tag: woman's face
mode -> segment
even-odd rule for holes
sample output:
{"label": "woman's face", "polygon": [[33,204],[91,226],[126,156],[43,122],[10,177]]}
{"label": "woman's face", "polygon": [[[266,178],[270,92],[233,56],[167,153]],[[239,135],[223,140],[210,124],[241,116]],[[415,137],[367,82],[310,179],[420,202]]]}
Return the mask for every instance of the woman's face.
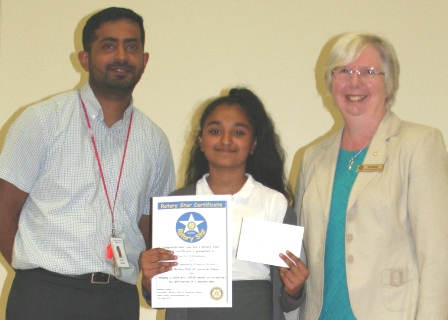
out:
{"label": "woman's face", "polygon": [[333,99],[345,120],[362,116],[372,117],[373,118],[382,117],[386,112],[386,100],[388,96],[385,81],[385,75],[378,75],[368,80],[363,79],[354,71],[373,68],[377,71],[384,72],[383,64],[379,52],[372,46],[368,46],[357,59],[342,67],[353,70],[352,76],[347,80],[338,79],[332,78],[331,91]]}
{"label": "woman's face", "polygon": [[254,140],[254,134],[252,126],[248,120],[245,113],[239,106],[233,105],[220,105],[209,115],[205,122],[202,130],[202,134],[199,138],[200,147],[209,163],[210,168],[223,168],[227,169],[232,168],[245,170],[247,157],[254,152],[256,144]]}

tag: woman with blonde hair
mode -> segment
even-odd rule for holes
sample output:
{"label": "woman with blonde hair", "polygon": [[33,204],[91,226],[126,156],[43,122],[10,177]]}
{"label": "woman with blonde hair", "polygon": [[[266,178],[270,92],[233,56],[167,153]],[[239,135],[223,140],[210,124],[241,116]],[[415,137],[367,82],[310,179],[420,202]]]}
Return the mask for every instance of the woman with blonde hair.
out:
{"label": "woman with blonde hair", "polygon": [[341,130],[308,149],[302,161],[295,198],[300,224],[305,227],[304,242],[310,275],[305,286],[306,303],[301,307],[301,319],[448,319],[448,275],[444,269],[448,264],[448,154],[441,134],[437,129],[402,121],[390,110],[398,89],[399,65],[393,46],[386,40],[373,34],[352,33],[341,35],[331,50],[326,65],[326,83],[335,104],[345,122]]}

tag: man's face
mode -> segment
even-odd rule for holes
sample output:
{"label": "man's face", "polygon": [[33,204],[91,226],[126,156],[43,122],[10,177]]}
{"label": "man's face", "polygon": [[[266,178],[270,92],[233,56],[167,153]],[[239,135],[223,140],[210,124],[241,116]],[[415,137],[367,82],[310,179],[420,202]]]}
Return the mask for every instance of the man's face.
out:
{"label": "man's face", "polygon": [[95,32],[96,38],[92,43],[90,52],[80,52],[79,59],[85,70],[89,72],[89,81],[92,88],[106,92],[114,91],[131,92],[140,79],[148,61],[149,55],[143,52],[143,45],[141,41],[141,34],[139,26],[134,22],[124,19],[103,23]]}

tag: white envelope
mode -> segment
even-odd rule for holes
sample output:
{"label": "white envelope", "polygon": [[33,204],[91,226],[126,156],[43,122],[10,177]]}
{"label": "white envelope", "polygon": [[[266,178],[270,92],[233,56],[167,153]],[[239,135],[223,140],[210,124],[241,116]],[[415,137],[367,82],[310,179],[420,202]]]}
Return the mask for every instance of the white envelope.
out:
{"label": "white envelope", "polygon": [[288,267],[284,261],[279,256],[280,252],[286,255],[286,250],[288,250],[298,257],[300,256],[304,227],[268,221],[250,218],[243,218],[236,259],[277,266]]}

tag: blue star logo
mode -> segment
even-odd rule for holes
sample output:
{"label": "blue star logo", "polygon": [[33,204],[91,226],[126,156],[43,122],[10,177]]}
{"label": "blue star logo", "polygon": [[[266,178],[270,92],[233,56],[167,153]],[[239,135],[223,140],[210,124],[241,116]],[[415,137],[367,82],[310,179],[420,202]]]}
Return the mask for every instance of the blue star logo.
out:
{"label": "blue star logo", "polygon": [[180,238],[184,241],[192,243],[198,241],[204,237],[207,231],[207,223],[204,217],[198,213],[194,212],[189,212],[180,216],[176,224],[176,232]]}

